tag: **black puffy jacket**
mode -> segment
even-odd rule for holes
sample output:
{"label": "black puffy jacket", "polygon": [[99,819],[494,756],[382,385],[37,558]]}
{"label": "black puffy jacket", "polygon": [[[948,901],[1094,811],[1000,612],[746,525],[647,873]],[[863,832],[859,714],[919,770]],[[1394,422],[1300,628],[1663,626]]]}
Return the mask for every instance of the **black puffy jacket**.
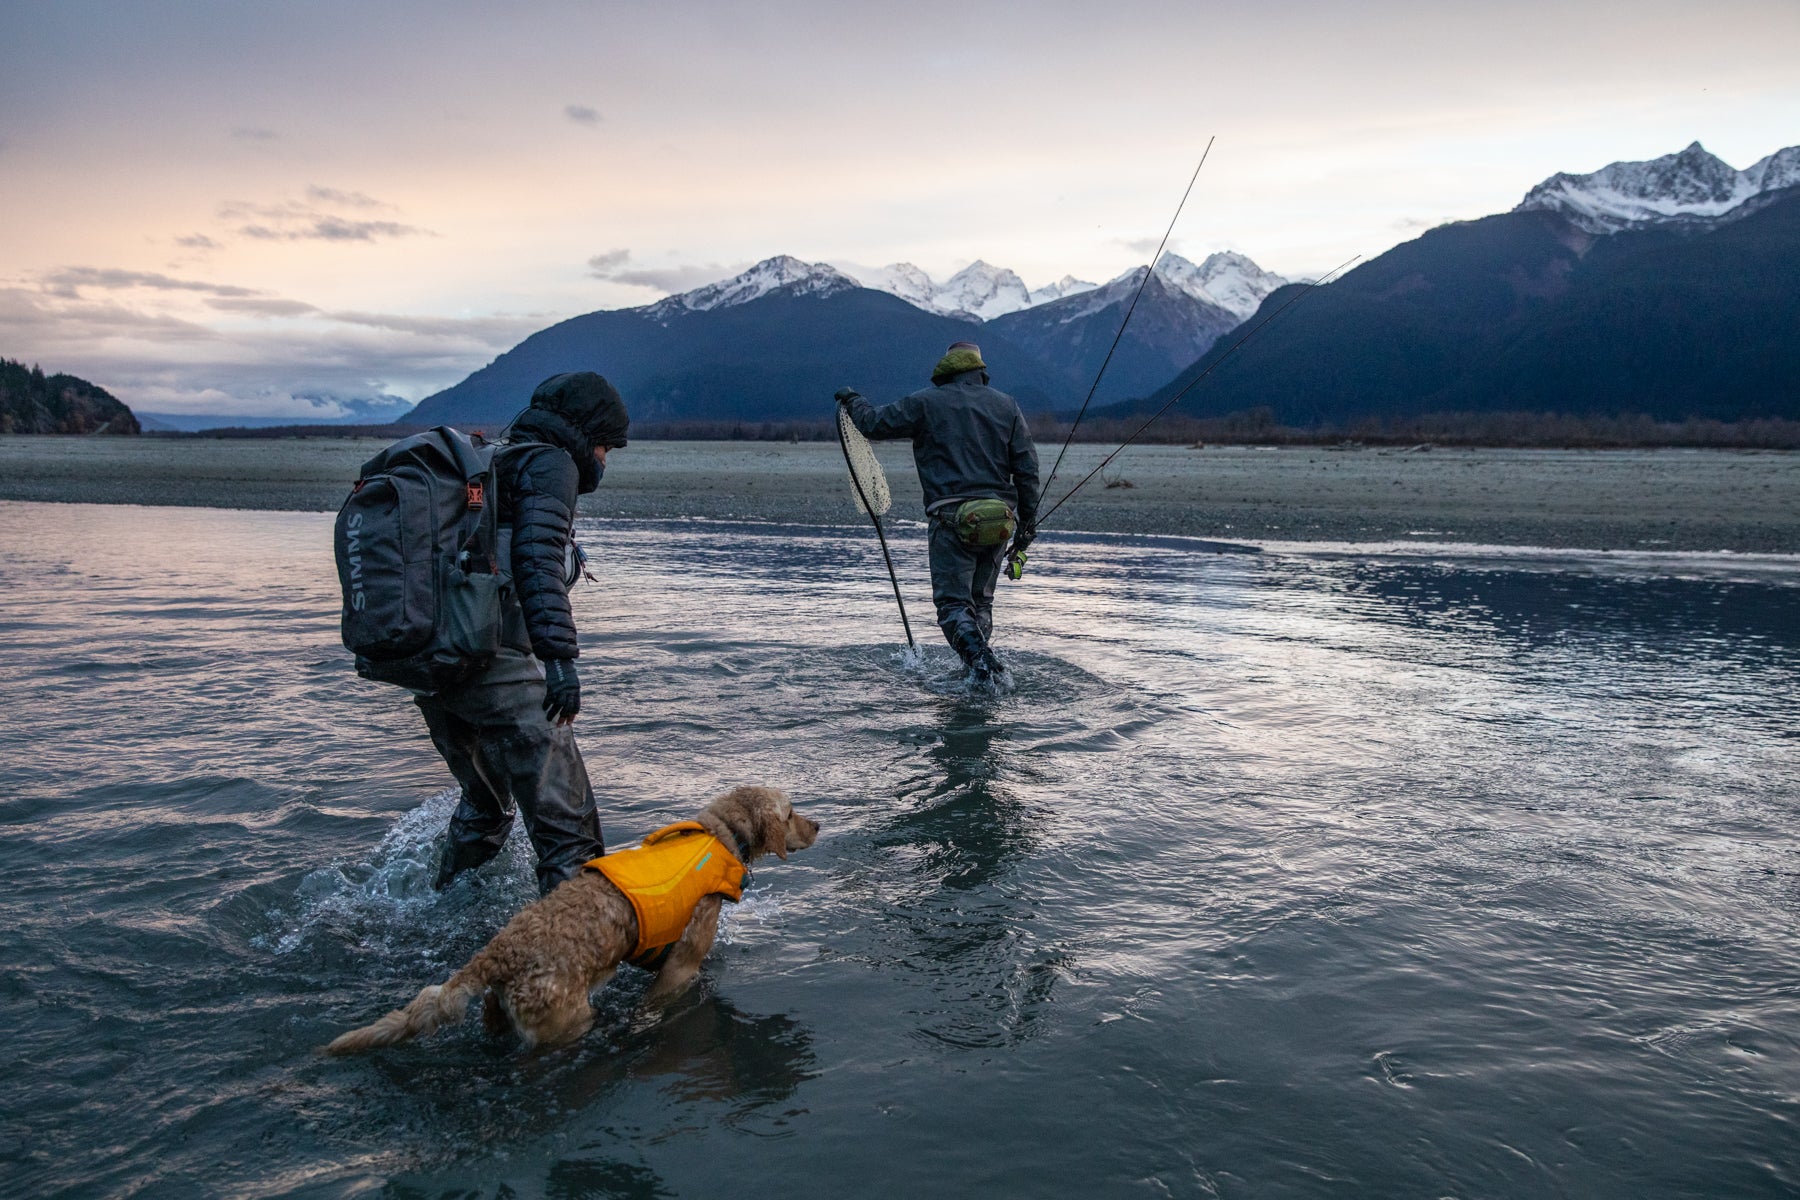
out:
{"label": "black puffy jacket", "polygon": [[565,581],[565,562],[579,495],[595,490],[599,474],[588,440],[559,415],[533,408],[526,411],[512,425],[508,444],[497,457],[500,522],[511,525],[511,565],[515,594],[521,607],[530,649],[540,660],[577,658],[580,650]]}

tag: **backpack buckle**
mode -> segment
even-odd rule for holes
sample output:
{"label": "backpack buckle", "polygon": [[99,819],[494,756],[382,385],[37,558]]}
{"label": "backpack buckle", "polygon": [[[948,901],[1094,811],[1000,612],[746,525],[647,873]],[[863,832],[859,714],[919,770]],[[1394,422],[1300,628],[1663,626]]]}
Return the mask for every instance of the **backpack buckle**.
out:
{"label": "backpack buckle", "polygon": [[473,511],[480,510],[484,503],[484,485],[479,482],[470,482],[466,484],[467,507]]}

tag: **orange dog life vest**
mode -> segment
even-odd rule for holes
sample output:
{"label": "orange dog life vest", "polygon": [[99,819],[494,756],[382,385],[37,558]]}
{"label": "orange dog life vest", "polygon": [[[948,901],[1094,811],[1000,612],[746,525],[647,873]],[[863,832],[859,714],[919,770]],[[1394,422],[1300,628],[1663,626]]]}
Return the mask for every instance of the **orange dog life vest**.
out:
{"label": "orange dog life vest", "polygon": [[694,820],[671,824],[647,836],[639,847],[612,853],[586,862],[585,867],[601,872],[628,898],[637,915],[639,938],[630,956],[634,963],[679,940],[700,898],[717,893],[734,902],[740,900],[748,870],[726,846]]}

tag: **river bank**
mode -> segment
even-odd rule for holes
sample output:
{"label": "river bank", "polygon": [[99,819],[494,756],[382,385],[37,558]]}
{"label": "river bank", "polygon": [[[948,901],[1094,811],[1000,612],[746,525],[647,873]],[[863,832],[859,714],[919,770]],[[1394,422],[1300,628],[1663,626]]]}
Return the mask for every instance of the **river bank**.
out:
{"label": "river bank", "polygon": [[[1783,451],[1625,450],[1361,449],[1147,446],[1130,450],[1049,520],[1049,528],[1142,535],[1181,535],[1237,541],[1448,541],[1571,548],[1800,553],[1800,453]],[[126,438],[0,437],[0,499],[330,512],[338,506],[359,464],[384,444],[374,439],[221,440]],[[855,521],[840,453],[834,443],[640,442],[613,457],[600,490],[582,500],[583,516],[633,519],[728,519],[833,524]],[[923,516],[908,446],[880,446],[901,520]],[[1108,446],[1071,446],[1049,496],[1057,498],[1098,463]],[[1046,473],[1055,448],[1044,447]]]}

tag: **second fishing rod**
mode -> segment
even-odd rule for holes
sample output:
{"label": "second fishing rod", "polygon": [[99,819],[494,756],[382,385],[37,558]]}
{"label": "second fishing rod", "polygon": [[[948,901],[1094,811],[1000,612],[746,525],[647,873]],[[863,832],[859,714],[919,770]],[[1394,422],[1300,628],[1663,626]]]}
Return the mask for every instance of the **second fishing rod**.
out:
{"label": "second fishing rod", "polygon": [[[1040,497],[1049,491],[1080,422],[1086,414],[1166,247],[1216,139],[1210,137],[1161,240],[1146,266],[1118,327],[1050,470],[1040,489]],[[1040,518],[1034,520],[1029,529],[1022,529],[1024,538],[1015,542],[1007,557],[1005,572],[1014,581],[1022,578],[1026,560],[1025,549],[1035,537],[1042,523]]]}
{"label": "second fishing rod", "polygon": [[[1249,325],[1248,329],[1132,432],[1128,437],[1044,512],[1035,516],[1021,545],[1016,543],[1006,562],[1005,573],[1014,581],[1022,578],[1026,560],[1025,549],[1044,528],[1048,519],[1157,421],[1265,327],[1325,283],[1344,271],[1361,257],[1356,254],[1336,268],[1311,281],[1267,315]],[[1125,314],[1084,401],[1070,425],[1053,466],[1043,485],[1039,497],[1048,493],[1076,431],[1082,421],[1137,306],[1137,300],[1159,260],[1213,143],[1211,138],[1169,226]]]}

